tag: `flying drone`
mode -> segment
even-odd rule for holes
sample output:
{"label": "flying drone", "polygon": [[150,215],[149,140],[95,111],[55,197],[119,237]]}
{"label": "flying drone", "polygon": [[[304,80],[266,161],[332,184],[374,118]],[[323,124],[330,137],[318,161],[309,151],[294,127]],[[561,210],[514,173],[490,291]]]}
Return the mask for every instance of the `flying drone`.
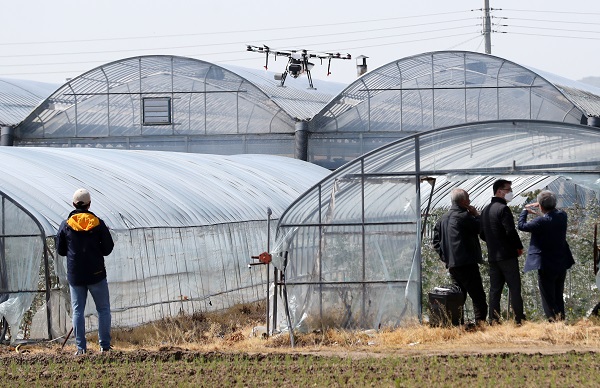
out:
{"label": "flying drone", "polygon": [[352,58],[350,54],[343,55],[339,53],[324,53],[320,54],[314,53],[310,53],[306,50],[271,50],[267,45],[257,46],[247,45],[247,51],[257,52],[265,54],[266,60],[264,68],[268,70],[269,55],[275,56],[275,61],[278,56],[284,56],[289,58],[284,72],[275,76],[275,79],[281,81],[280,86],[284,86],[285,80],[288,74],[293,78],[297,78],[305,73],[309,82],[309,88],[314,90],[311,73],[311,70],[315,64],[308,61],[312,58],[319,58],[322,64],[324,60],[328,60],[327,75],[330,75],[331,59],[343,59],[347,60]]}

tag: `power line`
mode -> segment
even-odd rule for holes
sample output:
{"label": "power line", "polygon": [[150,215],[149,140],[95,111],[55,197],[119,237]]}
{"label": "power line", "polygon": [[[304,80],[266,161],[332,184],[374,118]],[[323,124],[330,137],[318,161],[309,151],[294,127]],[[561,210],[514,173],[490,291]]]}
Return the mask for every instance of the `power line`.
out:
{"label": "power line", "polygon": [[[398,42],[394,42],[375,45],[346,47],[345,48],[334,50],[326,50],[329,51],[346,51],[356,49],[397,45],[440,39],[469,35],[473,33],[462,33],[460,34],[456,34],[411,40]],[[81,74],[92,69],[87,69],[85,70],[55,71],[35,72],[30,72],[8,73],[0,74],[2,76],[29,75],[52,74],[64,74],[68,73]],[[257,57],[254,58],[250,57],[242,57],[244,58],[229,59],[216,61],[214,62],[221,63],[239,62],[243,61],[256,60]],[[204,56],[220,54],[221,53],[200,53],[198,54],[189,54],[188,57],[192,58]],[[104,61],[94,61],[90,62],[79,62],[82,63],[99,63],[104,64]],[[479,33],[474,37],[468,41],[481,37]],[[237,51],[227,53],[237,53]]]}
{"label": "power line", "polygon": [[507,34],[517,35],[534,36],[546,37],[563,38],[575,39],[590,40],[600,40],[600,37],[579,37],[569,36],[559,35],[539,34],[535,34],[520,32],[504,32]]}
{"label": "power line", "polygon": [[[356,46],[343,48],[339,48],[334,50],[324,50],[327,51],[335,51],[333,52],[341,51],[339,52],[366,48],[379,47],[409,43],[411,43],[441,39],[453,37],[469,35],[474,33],[459,33],[461,34],[456,34],[440,36],[435,37],[418,39],[406,41],[399,42],[395,42],[379,44],[364,46]],[[477,33],[478,37],[481,33]]]}
{"label": "power line", "polygon": [[[0,55],[0,58],[32,57],[45,56],[83,55],[92,54],[104,54],[129,52],[152,51],[162,50],[185,49],[201,47],[206,47],[232,45],[245,45],[248,41],[241,41],[237,42],[214,43],[178,46],[161,47],[155,48],[133,49],[94,51],[86,51],[40,54],[26,54]],[[320,43],[320,45],[336,44],[341,43],[379,39],[385,39],[397,37],[414,35],[468,28],[474,27],[472,25],[464,25],[466,26],[461,26],[437,29],[399,34],[372,37]],[[341,34],[337,33],[333,34],[322,34],[302,37],[305,38],[314,38],[326,36],[336,36]],[[278,41],[289,40],[293,38],[277,38],[271,39],[268,41]],[[310,46],[315,44],[305,45],[307,44],[297,45],[303,47]]]}
{"label": "power line", "polygon": [[483,42],[485,38],[480,34],[476,36],[475,36],[464,41],[454,45],[448,48],[448,50],[451,50],[457,47],[462,45],[479,38],[483,38],[482,39],[480,43],[477,47],[476,51],[478,50],[481,45],[481,42]]}
{"label": "power line", "polygon": [[[267,28],[244,30],[232,30],[212,32],[208,32],[189,34],[175,34],[169,35],[147,36],[128,37],[108,38],[74,40],[54,41],[21,42],[15,43],[10,42],[4,43],[0,43],[0,46],[5,45],[27,45],[50,44],[77,43],[81,43],[107,41],[130,40],[166,38],[175,38],[212,35],[235,34],[245,34],[251,32],[257,32],[285,30],[290,30],[302,28],[327,27],[345,25],[389,21],[447,15],[469,12],[467,9],[462,11],[458,11],[408,16],[389,18],[365,20],[311,25]],[[422,25],[432,24],[436,24],[435,23],[425,23]],[[402,28],[400,27],[392,27],[395,28]]]}
{"label": "power line", "polygon": [[512,24],[505,27],[511,27],[531,29],[546,30],[556,31],[573,32],[585,33],[600,34],[600,31],[580,30],[569,29],[553,28],[540,27],[530,26],[515,25]]}
{"label": "power line", "polygon": [[529,21],[540,22],[557,23],[572,24],[583,25],[581,24],[588,25],[598,25],[598,22],[587,22],[573,21],[555,20],[539,19],[517,18],[501,18],[503,19],[508,20]]}
{"label": "power line", "polygon": [[559,11],[539,10],[529,10],[515,9],[497,8],[493,8],[490,10],[496,11],[500,11],[521,12],[544,13],[563,14],[586,15],[600,15],[600,13],[580,12]]}

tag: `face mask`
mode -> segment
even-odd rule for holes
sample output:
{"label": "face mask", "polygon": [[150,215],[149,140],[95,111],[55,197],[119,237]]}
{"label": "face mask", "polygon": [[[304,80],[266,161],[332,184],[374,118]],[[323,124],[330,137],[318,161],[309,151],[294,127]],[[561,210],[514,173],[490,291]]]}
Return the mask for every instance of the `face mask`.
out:
{"label": "face mask", "polygon": [[509,192],[505,195],[504,199],[508,202],[512,201],[513,197],[514,199],[513,192]]}

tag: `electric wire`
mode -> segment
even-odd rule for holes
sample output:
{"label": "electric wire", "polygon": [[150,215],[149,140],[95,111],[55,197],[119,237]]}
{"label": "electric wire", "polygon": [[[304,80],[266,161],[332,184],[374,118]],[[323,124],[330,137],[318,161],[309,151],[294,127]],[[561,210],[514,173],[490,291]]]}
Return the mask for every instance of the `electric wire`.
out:
{"label": "electric wire", "polygon": [[[220,46],[233,45],[246,45],[248,40],[245,41],[214,43],[197,44],[193,45],[161,47],[141,49],[106,50],[102,51],[88,51],[68,52],[58,53],[36,54],[24,54],[0,55],[0,58],[31,57],[40,56],[52,56],[75,55],[100,54],[126,52],[138,52],[141,50],[165,50],[204,47]],[[473,25],[465,25],[461,26],[452,27],[415,32],[365,38],[353,39],[349,41],[357,41],[379,39],[412,35],[436,32],[473,27]],[[326,36],[335,36],[339,35],[346,36],[348,33],[333,33],[329,34],[322,34],[306,36],[302,38],[314,38]],[[259,39],[263,41],[283,41],[293,39],[296,37],[275,38]],[[338,43],[340,42],[327,42],[322,44]],[[346,42],[349,40],[341,41],[342,42]]]}
{"label": "electric wire", "polygon": [[[243,33],[269,31],[286,30],[303,28],[326,27],[345,25],[365,23],[399,20],[416,18],[448,15],[469,12],[467,9],[462,11],[457,11],[408,16],[389,18],[365,20],[311,25],[297,26],[291,26],[267,28],[244,30],[234,30],[188,34],[178,34],[168,35],[148,36],[128,37],[106,38],[74,40],[56,41],[34,42],[0,43],[0,45],[21,45],[42,44],[77,43],[104,41],[147,39],[200,36],[209,35],[236,34]],[[424,23],[422,25],[441,23],[447,21]]]}
{"label": "electric wire", "polygon": [[[432,40],[463,36],[473,34],[471,33],[463,33],[459,34],[456,34],[427,38],[418,39],[406,41],[386,43],[382,44],[363,46],[355,46],[332,50],[323,50],[329,52],[348,51],[356,49],[361,49],[373,47],[378,47],[404,44]],[[80,74],[91,69],[84,70],[55,71],[35,72],[25,72],[0,74],[0,76],[4,76],[46,74],[56,74],[73,73]],[[187,57],[201,59],[198,57],[204,57],[214,55],[239,53],[241,51],[237,50],[235,51],[211,53],[204,53],[188,54]],[[255,60],[259,57],[247,57],[240,58],[218,60],[218,63],[228,63]],[[99,59],[98,61],[87,61],[77,62],[77,64],[96,63],[101,65],[107,62]],[[75,62],[70,62],[68,63],[55,63],[56,65],[71,64]],[[475,39],[481,36],[478,32],[477,36],[469,40]]]}
{"label": "electric wire", "polygon": [[[417,39],[405,41],[379,44],[375,45],[346,47],[344,48],[333,50],[324,50],[322,51],[335,52],[349,51],[351,50],[385,46],[398,45],[432,40],[449,38],[474,34],[472,33],[461,33],[459,34],[455,34],[426,38]],[[25,72],[0,74],[2,76],[26,75],[45,74],[58,74],[71,73],[80,74],[91,69],[85,70],[54,71],[40,72]],[[187,56],[191,58],[205,57],[207,56],[221,54],[230,54],[239,53],[239,49],[238,51],[210,53],[204,53],[188,54]],[[254,60],[257,58],[247,57],[239,58],[219,60],[218,63],[226,63],[247,61]],[[99,61],[83,62],[78,62],[79,64],[90,63],[99,63],[100,65],[106,63],[106,61],[98,60]],[[477,32],[477,36],[472,38],[475,39],[481,36],[481,34]]]}
{"label": "electric wire", "polygon": [[[361,24],[377,22],[392,21],[459,14],[476,10],[467,10],[377,19],[297,26],[291,26],[230,31],[206,32],[201,33],[164,35],[90,39],[38,42],[0,43],[0,46],[16,45],[55,44],[94,42],[186,37],[257,32],[287,30],[301,28],[313,28]],[[134,53],[171,50],[179,50],[206,47],[248,44],[244,42],[211,43],[196,45],[175,46],[154,48],[77,52],[36,54],[0,55],[0,58],[33,57],[40,57],[69,55],[116,54],[129,52]],[[538,34],[515,31],[511,28],[520,28],[598,34],[596,31],[566,29],[517,25],[503,25],[493,24],[499,27],[505,27],[506,31],[492,31],[496,33],[503,33],[517,35],[588,40],[596,40],[600,38],[551,34]],[[303,38],[311,38],[372,32],[433,25],[467,21],[474,18],[474,17],[415,24],[395,27],[388,27],[305,36]],[[406,36],[453,30],[472,27],[466,25],[425,31],[348,40],[333,41],[307,45],[300,45],[294,44],[294,46],[323,46],[343,43],[373,40],[377,39],[382,40]],[[474,34],[475,33],[463,33],[378,44],[362,45],[321,51],[336,52],[421,42]],[[570,21],[543,19],[500,17],[491,15],[495,19],[502,19],[510,21],[524,21],[556,24],[560,23],[584,25],[597,25],[597,23],[580,21]],[[85,64],[105,64],[105,59],[87,61],[67,62],[4,64],[0,65],[4,67],[29,66],[43,66]],[[564,15],[566,14],[591,16],[600,14],[591,12],[571,12],[540,10],[527,10],[496,8],[489,8],[493,12],[503,11],[526,13],[526,12]],[[229,55],[239,53],[241,50],[193,54],[189,57]],[[63,71],[49,71],[47,72],[27,72],[4,74],[11,75],[53,74],[67,73]],[[248,61],[256,59],[249,57],[219,60],[218,62]],[[483,36],[479,31],[475,36],[454,46],[462,45]],[[263,39],[260,41],[282,41],[295,39],[291,38],[275,38]],[[481,41],[477,49],[481,46]]]}
{"label": "electric wire", "polygon": [[539,19],[517,18],[508,17],[506,18],[501,18],[506,20],[531,21],[535,22],[554,23],[552,24],[559,23],[569,24],[586,25],[596,25],[597,27],[598,23],[596,22],[591,22],[573,21],[557,20]]}
{"label": "electric wire", "polygon": [[600,37],[580,37],[561,35],[539,34],[528,33],[522,32],[510,32],[506,31],[508,32],[502,32],[504,33],[514,35],[536,36],[541,37],[565,38],[571,39],[592,40],[600,40]]}
{"label": "electric wire", "polygon": [[500,11],[521,12],[544,13],[550,13],[564,15],[564,14],[585,15],[600,15],[600,13],[586,12],[563,11],[539,10],[527,10],[517,9],[495,8],[491,8],[491,10],[496,11]]}
{"label": "electric wire", "polygon": [[559,31],[570,32],[587,33],[596,34],[600,34],[600,31],[582,30],[581,30],[554,28],[539,27],[533,26],[513,25],[511,24],[506,27],[517,28],[533,29],[544,30]]}

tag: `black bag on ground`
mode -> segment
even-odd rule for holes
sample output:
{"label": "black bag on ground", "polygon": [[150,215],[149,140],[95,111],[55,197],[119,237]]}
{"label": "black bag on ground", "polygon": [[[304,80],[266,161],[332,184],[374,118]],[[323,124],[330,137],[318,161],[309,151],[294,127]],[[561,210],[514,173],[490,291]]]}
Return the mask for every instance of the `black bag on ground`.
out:
{"label": "black bag on ground", "polygon": [[464,314],[463,295],[459,286],[455,285],[448,285],[450,286],[435,287],[432,292],[429,293],[429,324],[434,327],[443,327],[452,325],[457,326],[464,323]]}

